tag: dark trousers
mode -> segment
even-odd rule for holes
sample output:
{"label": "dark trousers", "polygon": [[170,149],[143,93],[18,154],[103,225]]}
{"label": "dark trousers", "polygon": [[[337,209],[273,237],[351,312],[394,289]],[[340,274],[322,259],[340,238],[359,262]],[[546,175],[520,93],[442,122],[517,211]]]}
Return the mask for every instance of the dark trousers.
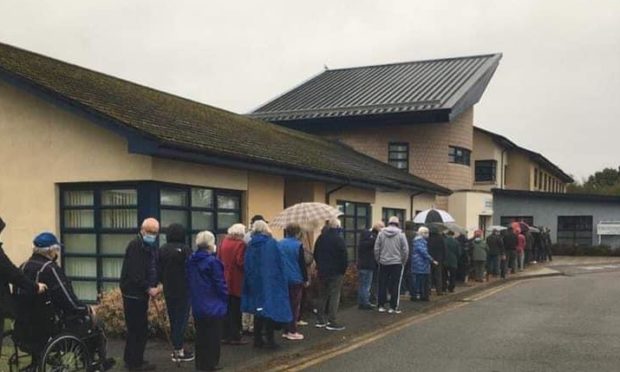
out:
{"label": "dark trousers", "polygon": [[378,306],[383,308],[387,300],[387,294],[389,291],[390,297],[390,305],[392,309],[397,309],[399,305],[400,291],[403,269],[403,265],[396,264],[394,265],[381,265],[379,283],[379,295]]}
{"label": "dark trousers", "polygon": [[508,271],[508,260],[506,256],[503,256],[500,261],[500,275],[502,279],[505,279],[507,275]]}
{"label": "dark trousers", "polygon": [[127,332],[124,353],[124,361],[128,368],[135,368],[141,366],[144,361],[144,353],[147,341],[148,333],[148,320],[147,316],[148,306],[148,299],[136,299],[123,297],[123,306]]}
{"label": "dark trousers", "polygon": [[261,346],[265,344],[265,338],[268,344],[275,344],[274,335],[274,331],[275,325],[273,320],[255,315],[254,318],[254,333],[253,331],[254,339],[254,346]]}
{"label": "dark trousers", "polygon": [[317,321],[321,323],[325,323],[325,312],[327,312],[327,321],[331,323],[336,323],[336,317],[340,302],[341,292],[343,281],[343,275],[336,275],[325,278],[319,278],[319,296],[317,301],[316,308],[318,310],[317,317]]}
{"label": "dark trousers", "polygon": [[230,341],[238,341],[241,339],[242,325],[241,298],[229,294],[228,299],[228,311],[227,315],[225,319],[224,328],[224,339]]}
{"label": "dark trousers", "polygon": [[195,364],[196,370],[202,371],[205,370],[211,370],[219,364],[220,358],[220,345],[222,334],[223,322],[222,318],[205,317],[201,319],[194,319],[196,332],[195,345]]}
{"label": "dark trousers", "polygon": [[453,268],[445,266],[444,265],[443,280],[443,285],[442,290],[444,291],[448,290],[451,292],[453,292],[455,288],[457,272],[457,267]]}
{"label": "dark trousers", "polygon": [[188,298],[183,298],[165,297],[171,331],[170,335],[172,344],[175,350],[179,350],[183,348],[184,339],[189,317],[189,309],[190,307]]}
{"label": "dark trousers", "polygon": [[414,296],[426,301],[429,300],[430,294],[430,285],[429,274],[423,274],[415,273],[415,285]]}
{"label": "dark trousers", "polygon": [[289,323],[286,329],[289,333],[297,333],[297,319],[299,318],[301,310],[301,301],[303,292],[304,284],[297,284],[295,285],[289,285],[289,297],[291,309],[293,316],[293,321]]}
{"label": "dark trousers", "polygon": [[438,265],[431,265],[431,282],[435,289],[438,294],[442,294],[443,288],[443,273],[444,267],[443,263],[439,263]]}

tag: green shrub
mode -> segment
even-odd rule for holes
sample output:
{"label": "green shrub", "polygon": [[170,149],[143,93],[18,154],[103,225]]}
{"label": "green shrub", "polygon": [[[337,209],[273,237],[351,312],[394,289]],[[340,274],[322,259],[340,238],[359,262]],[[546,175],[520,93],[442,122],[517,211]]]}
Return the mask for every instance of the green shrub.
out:
{"label": "green shrub", "polygon": [[609,256],[620,257],[620,249],[614,249],[609,246],[605,245],[588,246],[567,244],[556,244],[552,245],[552,255],[575,256]]}

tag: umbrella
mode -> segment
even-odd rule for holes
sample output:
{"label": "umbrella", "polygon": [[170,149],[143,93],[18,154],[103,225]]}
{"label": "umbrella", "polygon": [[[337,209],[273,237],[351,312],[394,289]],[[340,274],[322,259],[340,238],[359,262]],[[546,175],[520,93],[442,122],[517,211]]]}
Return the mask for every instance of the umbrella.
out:
{"label": "umbrella", "polygon": [[455,222],[454,218],[450,214],[443,210],[437,209],[429,209],[421,212],[417,214],[413,220],[414,223],[422,224],[437,223],[444,223]]}
{"label": "umbrella", "polygon": [[507,227],[498,225],[492,225],[494,226],[487,227],[487,231],[491,231],[495,230],[502,231],[507,230]]}
{"label": "umbrella", "polygon": [[303,203],[296,204],[284,210],[273,219],[270,225],[275,227],[284,228],[291,223],[295,223],[299,225],[304,229],[309,230],[313,230],[319,227],[328,220],[335,218],[343,214],[339,210],[327,204],[315,202],[301,202]]}
{"label": "umbrella", "polygon": [[449,230],[455,233],[462,235],[467,235],[467,229],[457,224],[452,222],[449,222],[444,224],[444,226]]}

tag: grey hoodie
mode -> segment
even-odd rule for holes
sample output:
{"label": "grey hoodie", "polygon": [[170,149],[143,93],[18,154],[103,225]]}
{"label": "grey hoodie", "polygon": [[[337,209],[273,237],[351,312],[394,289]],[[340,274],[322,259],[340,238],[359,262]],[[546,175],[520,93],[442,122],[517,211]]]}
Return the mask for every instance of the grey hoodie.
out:
{"label": "grey hoodie", "polygon": [[406,264],[409,253],[409,246],[405,234],[398,227],[390,225],[382,230],[377,237],[374,248],[374,254],[377,262],[382,265]]}

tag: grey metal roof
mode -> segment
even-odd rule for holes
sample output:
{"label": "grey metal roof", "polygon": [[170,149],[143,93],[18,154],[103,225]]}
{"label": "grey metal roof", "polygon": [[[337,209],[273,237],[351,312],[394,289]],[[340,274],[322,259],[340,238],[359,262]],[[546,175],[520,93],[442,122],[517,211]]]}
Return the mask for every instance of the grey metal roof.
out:
{"label": "grey metal roof", "polygon": [[498,65],[501,54],[484,55],[400,63],[330,70],[324,72],[255,110],[250,116],[276,122],[328,118],[402,113],[437,110],[446,110],[451,119],[478,101]]}

